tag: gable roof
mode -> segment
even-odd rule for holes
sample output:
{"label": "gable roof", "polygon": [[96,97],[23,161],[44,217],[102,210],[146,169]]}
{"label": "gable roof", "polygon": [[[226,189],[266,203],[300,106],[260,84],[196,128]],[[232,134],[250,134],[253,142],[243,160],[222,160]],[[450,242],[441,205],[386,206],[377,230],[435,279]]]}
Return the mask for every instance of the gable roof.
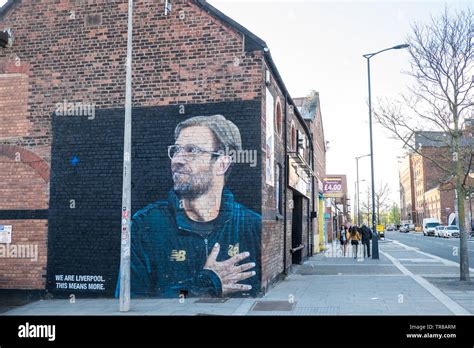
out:
{"label": "gable roof", "polygon": [[226,15],[222,12],[204,0],[193,0],[193,2],[209,14],[217,18],[223,22],[227,24],[235,30],[243,34],[245,38],[245,51],[249,52],[255,50],[267,48],[267,44],[260,38],[254,34],[246,28]]}
{"label": "gable roof", "polygon": [[[414,139],[415,143],[415,148],[424,147],[447,147],[452,145],[452,138],[447,132],[437,131],[419,131],[415,133]],[[465,147],[474,146],[474,138],[470,136],[462,136],[460,139],[460,146]]]}

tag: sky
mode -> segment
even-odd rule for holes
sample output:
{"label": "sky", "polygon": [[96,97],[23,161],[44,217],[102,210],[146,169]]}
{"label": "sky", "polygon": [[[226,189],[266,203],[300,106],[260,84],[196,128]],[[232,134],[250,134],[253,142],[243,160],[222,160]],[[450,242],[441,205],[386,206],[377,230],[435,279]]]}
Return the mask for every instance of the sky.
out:
{"label": "sky", "polygon": [[[413,23],[429,23],[431,16],[438,16],[447,5],[450,10],[467,8],[471,3],[460,1],[343,1],[243,1],[209,0],[210,3],[257,35],[266,42],[285,84],[293,98],[305,96],[313,89],[319,91],[325,136],[329,144],[327,155],[327,174],[346,174],[348,178],[349,197],[354,201],[356,174],[356,156],[362,156],[370,153],[368,103],[367,64],[362,55],[404,43]],[[405,50],[390,50],[371,59],[372,104],[375,108],[378,98],[396,98],[413,82],[405,72],[409,69],[409,53]],[[376,188],[387,182],[391,189],[390,199],[399,205],[399,157],[405,153],[400,143],[390,138],[390,134],[374,121],[374,168]],[[367,197],[367,188],[370,184],[370,156],[359,159],[360,198]]]}
{"label": "sky", "polygon": [[[362,156],[370,153],[369,140],[367,73],[366,61],[361,55],[404,43],[413,22],[426,23],[430,21],[430,16],[438,16],[447,5],[450,10],[467,8],[471,2],[457,0],[443,1],[389,1],[385,0],[359,1],[315,1],[307,0],[294,1],[267,0],[253,1],[208,0],[211,4],[244,26],[265,41],[292,97],[304,97],[313,89],[319,92],[326,141],[329,141],[327,156],[327,174],[346,174],[348,178],[349,196],[353,201],[356,176],[356,156]],[[372,102],[375,107],[378,98],[396,98],[413,81],[403,72],[409,70],[409,56],[407,50],[390,50],[371,59]],[[388,183],[391,190],[390,198],[399,204],[399,178],[398,174],[399,158],[404,152],[400,143],[390,138],[390,134],[374,122],[374,158],[376,187]],[[370,183],[370,157],[359,159],[359,171],[361,198],[366,197],[367,187]],[[6,0],[0,0],[2,5]]]}

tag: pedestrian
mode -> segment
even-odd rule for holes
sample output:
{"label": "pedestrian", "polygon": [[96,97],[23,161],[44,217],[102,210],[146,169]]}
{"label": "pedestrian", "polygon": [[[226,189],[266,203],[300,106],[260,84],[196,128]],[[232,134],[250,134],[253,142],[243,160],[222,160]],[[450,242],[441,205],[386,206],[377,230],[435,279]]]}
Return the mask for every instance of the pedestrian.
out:
{"label": "pedestrian", "polygon": [[345,226],[341,226],[341,228],[339,232],[339,238],[342,252],[344,257],[346,256],[347,242],[347,227]]}
{"label": "pedestrian", "polygon": [[355,225],[351,227],[350,232],[350,236],[351,244],[353,248],[353,252],[354,258],[357,258],[358,252],[358,246],[359,242],[361,239],[360,233],[358,231],[356,226]]}
{"label": "pedestrian", "polygon": [[372,237],[372,233],[370,229],[364,224],[363,225],[360,229],[360,231],[362,238],[362,244],[364,257],[366,257],[366,254],[370,259],[370,241]]}

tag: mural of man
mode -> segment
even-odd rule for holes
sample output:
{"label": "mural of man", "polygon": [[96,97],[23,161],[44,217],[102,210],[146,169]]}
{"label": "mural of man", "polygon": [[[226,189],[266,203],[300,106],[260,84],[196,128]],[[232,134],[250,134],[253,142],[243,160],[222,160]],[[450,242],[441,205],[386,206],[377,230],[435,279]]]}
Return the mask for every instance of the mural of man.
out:
{"label": "mural of man", "polygon": [[151,204],[135,213],[132,220],[131,288],[132,296],[155,296],[159,297],[202,296],[253,295],[259,291],[261,270],[260,263],[260,252],[261,216],[235,201],[233,193],[224,186],[233,164],[232,157],[226,155],[228,150],[238,151],[242,149],[240,132],[236,125],[221,115],[193,117],[178,124],[175,129],[175,144],[168,146],[168,156],[171,161],[171,169],[174,185],[166,200],[161,200]]}

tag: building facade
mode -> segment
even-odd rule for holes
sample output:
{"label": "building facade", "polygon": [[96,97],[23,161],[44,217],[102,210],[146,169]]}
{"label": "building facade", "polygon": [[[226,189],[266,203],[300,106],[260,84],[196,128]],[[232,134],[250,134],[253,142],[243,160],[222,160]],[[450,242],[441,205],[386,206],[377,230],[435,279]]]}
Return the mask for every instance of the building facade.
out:
{"label": "building facade", "polygon": [[[400,181],[401,221],[411,221],[420,227],[424,218],[438,218],[440,222],[447,223],[450,214],[455,214],[455,192],[453,184],[452,175],[442,168],[451,168],[453,156],[449,138],[445,132],[417,132],[414,137],[414,142],[417,152],[410,153],[402,160],[399,173]],[[474,141],[472,135],[472,120],[467,120],[464,124],[462,130],[461,147],[466,151],[462,155],[466,170],[469,166],[470,153],[472,153]],[[468,209],[472,205],[469,197],[465,200],[466,217],[472,216]],[[466,187],[471,187],[470,180],[466,180]]]}
{"label": "building facade", "polygon": [[[321,179],[325,170],[325,150],[320,108],[308,119],[303,116],[287,90],[265,42],[205,1],[175,0],[169,12],[160,1],[134,0],[133,31],[132,169],[132,212],[124,211],[121,205],[127,16],[127,1],[81,1],[63,0],[53,3],[10,1],[0,11],[0,30],[10,28],[16,38],[12,46],[0,48],[0,99],[2,127],[0,133],[0,178],[3,199],[0,208],[0,224],[9,227],[11,240],[0,244],[4,249],[22,245],[36,247],[36,258],[7,257],[0,267],[0,289],[45,289],[59,295],[72,292],[88,295],[113,296],[117,285],[123,230],[121,220],[132,216],[132,253],[139,261],[156,254],[156,268],[164,272],[152,271],[142,277],[151,283],[157,296],[169,294],[169,282],[181,282],[180,275],[188,272],[194,284],[202,280],[201,269],[208,254],[207,231],[213,219],[190,219],[189,205],[195,197],[185,188],[206,184],[223,191],[203,210],[230,218],[214,222],[232,225],[227,234],[216,242],[222,243],[218,261],[249,250],[249,260],[256,263],[252,291],[238,295],[261,295],[294,265],[301,263],[316,250],[321,238]],[[211,179],[208,171],[200,172],[198,181],[185,180],[188,163],[197,154],[210,160],[217,175]],[[200,231],[196,247],[183,246],[185,238],[174,240],[175,229],[187,231]],[[201,144],[190,151],[183,141]],[[166,244],[158,231],[170,231]],[[172,189],[183,194],[175,199]],[[146,239],[154,232],[156,241]],[[186,161],[177,153],[184,150]],[[194,130],[184,133],[185,126]]]}
{"label": "building facade", "polygon": [[409,222],[416,223],[416,216],[415,191],[414,186],[415,188],[413,169],[413,155],[409,154],[403,158],[400,164],[399,176],[400,180],[400,207],[401,221],[405,221]]}
{"label": "building facade", "polygon": [[455,197],[454,190],[450,189],[444,188],[443,185],[440,185],[428,191],[425,194],[426,217],[430,217],[435,218],[443,225],[447,225],[449,222],[449,216],[455,212]]}
{"label": "building facade", "polygon": [[312,243],[313,247],[313,252],[317,253],[323,249],[327,239],[328,223],[324,217],[325,213],[325,209],[323,191],[323,179],[326,174],[326,143],[324,135],[324,130],[322,117],[320,97],[318,92],[312,91],[306,98],[294,98],[295,104],[305,120],[311,132],[313,147],[313,183],[312,185],[314,189],[312,199],[313,204],[311,220],[313,233]]}

